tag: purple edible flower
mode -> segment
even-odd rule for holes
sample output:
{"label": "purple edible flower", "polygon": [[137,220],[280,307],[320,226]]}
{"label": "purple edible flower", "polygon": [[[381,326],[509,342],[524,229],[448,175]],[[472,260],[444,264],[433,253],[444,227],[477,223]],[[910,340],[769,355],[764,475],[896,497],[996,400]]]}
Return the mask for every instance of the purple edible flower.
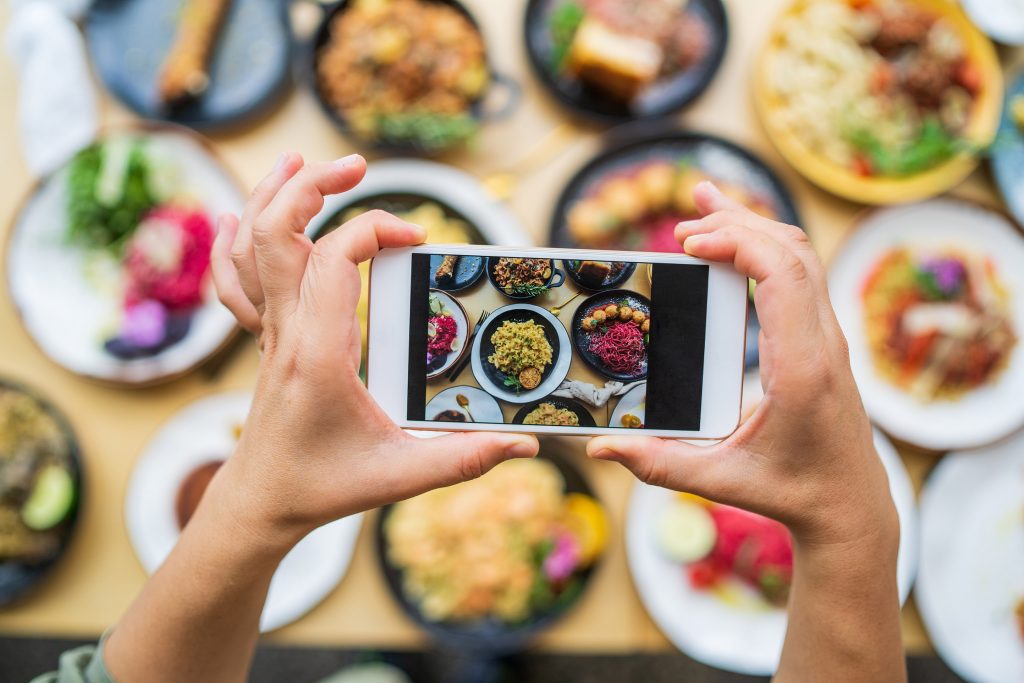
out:
{"label": "purple edible flower", "polygon": [[550,553],[544,558],[543,565],[544,574],[553,582],[559,583],[569,578],[578,566],[580,557],[580,550],[576,541],[571,535],[563,533],[556,537],[554,546]]}
{"label": "purple edible flower", "polygon": [[964,287],[966,280],[966,270],[962,262],[958,259],[949,257],[943,258],[928,258],[920,267],[922,274],[927,275],[939,295],[945,298],[951,297],[959,293]]}
{"label": "purple edible flower", "polygon": [[154,347],[161,343],[166,335],[168,314],[166,308],[159,302],[152,300],[145,300],[125,308],[122,322],[120,335],[122,339],[135,346],[142,349]]}

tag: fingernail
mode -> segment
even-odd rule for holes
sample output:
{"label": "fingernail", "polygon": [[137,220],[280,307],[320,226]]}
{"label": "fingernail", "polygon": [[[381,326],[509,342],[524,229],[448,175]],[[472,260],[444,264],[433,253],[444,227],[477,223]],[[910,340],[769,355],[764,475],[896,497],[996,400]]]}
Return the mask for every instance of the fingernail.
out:
{"label": "fingernail", "polygon": [[714,194],[718,196],[722,196],[721,192],[713,182],[708,180],[704,180],[699,183],[697,187],[703,186],[705,190]]}
{"label": "fingernail", "polygon": [[680,221],[675,228],[677,230],[688,230],[693,228],[697,226],[701,223],[701,219],[694,219],[692,220]]}
{"label": "fingernail", "polygon": [[363,158],[357,154],[352,154],[338,159],[335,163],[342,167],[347,167],[353,165]]}
{"label": "fingernail", "polygon": [[282,169],[288,158],[288,153],[286,152],[280,155],[273,169],[273,172],[276,172]]}
{"label": "fingernail", "polygon": [[702,234],[688,236],[682,245],[684,252],[689,254],[700,246],[706,239],[708,235]]}
{"label": "fingernail", "polygon": [[532,458],[536,453],[536,447],[532,442],[526,441],[517,441],[506,448],[506,455],[511,458]]}

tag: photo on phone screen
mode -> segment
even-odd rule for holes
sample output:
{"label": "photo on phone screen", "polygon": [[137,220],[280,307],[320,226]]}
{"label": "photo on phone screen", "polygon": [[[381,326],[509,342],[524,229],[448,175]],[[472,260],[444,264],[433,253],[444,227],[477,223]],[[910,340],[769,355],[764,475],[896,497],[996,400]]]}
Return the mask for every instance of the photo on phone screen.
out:
{"label": "photo on phone screen", "polygon": [[458,422],[687,431],[700,431],[708,301],[709,266],[696,263],[650,263],[634,261],[561,260],[515,256],[413,253],[411,260],[408,420],[416,422]]}

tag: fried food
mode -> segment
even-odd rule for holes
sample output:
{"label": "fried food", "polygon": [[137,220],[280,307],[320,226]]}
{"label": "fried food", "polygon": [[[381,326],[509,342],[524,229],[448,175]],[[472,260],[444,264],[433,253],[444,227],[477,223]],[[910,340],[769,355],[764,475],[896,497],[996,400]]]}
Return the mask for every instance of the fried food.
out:
{"label": "fried food", "polygon": [[457,255],[445,255],[435,272],[435,281],[439,284],[452,282],[459,261],[461,257]]}
{"label": "fried food", "polygon": [[158,86],[158,98],[164,104],[170,106],[201,95],[207,88],[210,80],[208,67],[216,45],[217,38],[233,0],[186,0],[175,40],[161,68]]}
{"label": "fried food", "polygon": [[540,404],[526,415],[523,424],[528,425],[559,426],[579,426],[579,416],[574,412],[565,408],[560,408],[551,403],[546,402]]}

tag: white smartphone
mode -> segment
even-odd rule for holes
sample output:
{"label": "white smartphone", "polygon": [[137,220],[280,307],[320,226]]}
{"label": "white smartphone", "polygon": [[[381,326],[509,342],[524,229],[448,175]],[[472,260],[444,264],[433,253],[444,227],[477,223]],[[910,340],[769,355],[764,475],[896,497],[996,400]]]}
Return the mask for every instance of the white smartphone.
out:
{"label": "white smartphone", "polygon": [[707,263],[681,254],[446,245],[424,245],[413,248],[382,251],[372,263],[370,273],[367,381],[371,394],[390,417],[403,428],[448,431],[462,430],[515,431],[577,435],[613,434],[642,429],[648,435],[693,439],[721,439],[735,431],[740,419],[747,307],[747,280],[728,265]]}

